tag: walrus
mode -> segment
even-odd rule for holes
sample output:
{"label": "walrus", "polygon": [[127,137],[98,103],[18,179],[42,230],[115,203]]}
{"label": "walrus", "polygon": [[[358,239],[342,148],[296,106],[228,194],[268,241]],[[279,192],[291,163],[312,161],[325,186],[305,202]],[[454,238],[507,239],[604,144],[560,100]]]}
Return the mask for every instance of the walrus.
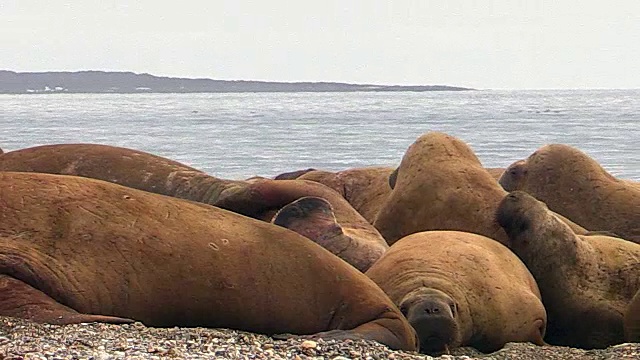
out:
{"label": "walrus", "polygon": [[546,315],[535,280],[522,262],[509,249],[492,239],[477,234],[455,231],[429,231],[411,234],[399,240],[365,273],[384,290],[405,315],[418,334],[422,352],[432,355],[437,355],[455,347],[470,346],[484,352],[493,352],[503,347],[506,342],[530,342],[544,346],[543,337],[545,333]]}
{"label": "walrus", "polygon": [[415,351],[418,345],[415,332],[391,300],[365,275],[316,244],[293,231],[217,208],[176,198],[159,195],[89,178],[37,173],[0,172],[0,316],[22,317],[41,322],[59,324],[99,321],[120,323],[135,320],[154,327],[222,327],[267,334],[287,333],[332,339],[367,339],[377,341],[394,349]]}
{"label": "walrus", "polygon": [[388,248],[386,241],[373,225],[365,219],[336,191],[320,183],[304,180],[287,180],[255,179],[217,203],[222,208],[234,210],[242,208],[245,203],[250,205],[251,211],[242,213],[244,215],[261,219],[293,230],[322,245],[341,258],[361,271],[366,271]]}
{"label": "walrus", "polygon": [[640,343],[640,289],[638,291],[629,304],[627,308],[625,313],[624,322],[625,338],[627,342],[631,342]]}
{"label": "walrus", "polygon": [[[33,172],[79,176],[103,180],[133,188],[217,206],[218,201],[224,198],[226,194],[234,192],[236,188],[245,186],[246,181],[238,180],[225,180],[207,174],[199,170],[176,161],[138,150],[99,144],[56,144],[39,146],[7,152],[0,159],[0,171]],[[237,201],[234,205],[239,207],[231,210],[242,213],[251,211],[251,205]]]}
{"label": "walrus", "polygon": [[[504,172],[506,168],[485,168],[490,175],[497,181],[498,181]],[[390,175],[388,180],[389,184],[392,189],[396,186],[395,185],[397,178],[398,168],[396,168]]]}
{"label": "walrus", "polygon": [[508,191],[520,190],[525,191],[545,203],[553,211],[590,230],[610,231],[627,240],[640,243],[640,188],[632,185],[627,181],[617,179],[606,171],[599,163],[577,148],[562,144],[549,144],[538,149],[526,159],[517,161],[510,165],[499,180],[503,188]]}
{"label": "walrus", "polygon": [[276,180],[294,180],[307,173],[316,170],[315,168],[306,168],[308,169],[304,169],[287,172],[276,175],[273,179]]}
{"label": "walrus", "polygon": [[389,176],[394,171],[394,167],[375,166],[377,167],[365,167],[348,169],[336,172],[332,172],[320,170],[310,171],[300,176],[298,179],[319,182],[335,190],[343,196],[368,222],[373,223],[377,214],[391,192],[391,189],[388,183]]}
{"label": "walrus", "polygon": [[547,334],[544,340],[551,344],[589,349],[594,348],[604,348],[624,341],[623,324],[623,312],[640,286],[640,245],[618,238],[599,235],[576,235],[570,228],[551,213],[543,202],[522,191],[513,191],[501,201],[496,216],[497,220],[509,235],[511,248],[526,265],[537,281],[548,316]]}
{"label": "walrus", "polygon": [[458,138],[439,132],[430,132],[421,136],[407,149],[397,170],[396,181],[391,183],[393,189],[378,213],[374,225],[390,245],[399,239],[412,233],[430,230],[454,230],[472,232],[492,238],[504,244],[508,243],[508,236],[495,220],[495,210],[506,193],[497,182],[482,165],[470,147]]}

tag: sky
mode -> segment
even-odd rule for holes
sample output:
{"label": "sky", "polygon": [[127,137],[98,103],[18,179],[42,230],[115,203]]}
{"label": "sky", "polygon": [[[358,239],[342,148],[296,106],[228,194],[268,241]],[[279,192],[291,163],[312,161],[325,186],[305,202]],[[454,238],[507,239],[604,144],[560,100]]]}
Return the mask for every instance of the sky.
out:
{"label": "sky", "polygon": [[232,80],[297,81],[326,81],[379,84],[462,86],[483,89],[640,88],[640,0],[599,1],[539,0],[482,1],[462,0],[316,0],[189,0],[173,1],[151,0],[124,1],[106,0],[0,0],[0,69],[18,71],[66,71],[89,70],[124,71],[174,77],[201,77]]}

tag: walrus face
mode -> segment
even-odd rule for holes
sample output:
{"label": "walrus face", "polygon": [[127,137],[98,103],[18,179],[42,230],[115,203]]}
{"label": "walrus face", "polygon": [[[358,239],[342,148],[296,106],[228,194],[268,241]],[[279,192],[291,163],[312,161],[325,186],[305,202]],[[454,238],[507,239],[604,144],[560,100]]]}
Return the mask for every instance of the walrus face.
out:
{"label": "walrus face", "polygon": [[526,160],[519,160],[512,164],[504,171],[499,180],[499,184],[507,191],[513,191],[518,190],[522,187],[522,183],[527,174],[527,169]]}
{"label": "walrus face", "polygon": [[512,241],[521,234],[532,228],[534,223],[543,223],[548,216],[548,210],[546,206],[543,202],[539,201],[524,191],[517,190],[511,192],[503,198],[498,207],[496,214],[496,219],[500,226],[502,226]]}
{"label": "walrus face", "polygon": [[419,338],[420,352],[430,355],[437,355],[448,352],[450,348],[459,346],[461,340],[457,320],[458,312],[457,305],[453,299],[446,294],[436,289],[425,289],[417,294],[413,293],[403,299],[400,305],[400,309],[415,330]]}

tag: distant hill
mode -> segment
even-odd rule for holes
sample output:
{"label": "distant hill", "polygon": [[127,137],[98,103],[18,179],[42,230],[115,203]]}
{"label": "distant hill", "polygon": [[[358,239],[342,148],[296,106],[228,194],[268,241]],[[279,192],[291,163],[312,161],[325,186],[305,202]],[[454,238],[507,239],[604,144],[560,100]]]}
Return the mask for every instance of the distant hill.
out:
{"label": "distant hill", "polygon": [[75,72],[19,72],[0,70],[0,93],[9,94],[38,93],[200,93],[251,92],[345,92],[366,91],[370,92],[393,91],[449,91],[472,90],[467,88],[437,85],[421,86],[377,85],[339,83],[331,82],[272,82],[236,80],[232,81],[203,78],[192,79],[186,78],[161,77],[148,74],[138,74],[130,72],[81,71]]}

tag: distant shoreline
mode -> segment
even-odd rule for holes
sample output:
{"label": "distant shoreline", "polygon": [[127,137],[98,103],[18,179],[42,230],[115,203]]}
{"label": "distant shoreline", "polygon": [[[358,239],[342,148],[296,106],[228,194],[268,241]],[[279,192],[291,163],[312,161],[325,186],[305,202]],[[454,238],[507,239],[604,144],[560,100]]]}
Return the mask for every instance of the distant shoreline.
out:
{"label": "distant shoreline", "polygon": [[5,70],[0,70],[0,94],[51,94],[70,93],[105,94],[109,93],[118,94],[171,93],[213,93],[312,92],[416,92],[439,91],[467,91],[475,89],[454,86],[438,85],[390,85],[356,84],[333,82],[277,82],[242,80],[217,80],[205,78],[185,78],[165,77],[127,72],[86,71],[68,72],[17,72]]}

